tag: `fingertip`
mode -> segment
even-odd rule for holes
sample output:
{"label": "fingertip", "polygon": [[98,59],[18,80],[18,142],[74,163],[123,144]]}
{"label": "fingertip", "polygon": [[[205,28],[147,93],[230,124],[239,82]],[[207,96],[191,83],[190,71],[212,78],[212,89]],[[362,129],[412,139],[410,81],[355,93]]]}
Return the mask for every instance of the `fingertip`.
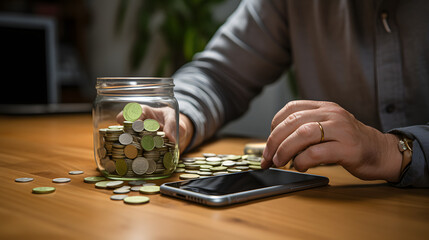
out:
{"label": "fingertip", "polygon": [[264,169],[270,168],[272,166],[272,162],[268,160],[266,160],[263,156],[261,163],[261,167]]}
{"label": "fingertip", "polygon": [[278,158],[277,153],[273,156],[272,161],[273,165],[277,167],[279,167],[280,166]]}

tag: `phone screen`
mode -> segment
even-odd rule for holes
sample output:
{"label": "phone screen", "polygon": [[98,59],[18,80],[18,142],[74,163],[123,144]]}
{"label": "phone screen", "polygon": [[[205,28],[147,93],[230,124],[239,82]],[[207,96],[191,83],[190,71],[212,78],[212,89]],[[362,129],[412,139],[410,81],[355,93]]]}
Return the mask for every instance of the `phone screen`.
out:
{"label": "phone screen", "polygon": [[268,170],[264,170],[250,171],[233,174],[220,175],[220,176],[204,178],[193,180],[178,182],[168,183],[165,185],[185,190],[208,195],[224,195],[247,191],[268,187],[280,185],[291,185],[315,180],[322,177],[281,170],[266,169]]}

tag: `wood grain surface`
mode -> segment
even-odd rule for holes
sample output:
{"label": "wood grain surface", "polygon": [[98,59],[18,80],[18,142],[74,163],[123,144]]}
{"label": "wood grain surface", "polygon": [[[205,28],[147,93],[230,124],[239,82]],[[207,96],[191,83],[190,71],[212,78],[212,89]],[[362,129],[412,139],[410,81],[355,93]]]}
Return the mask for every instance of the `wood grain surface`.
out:
{"label": "wood grain surface", "polygon": [[[308,170],[309,172],[330,177],[330,186],[281,195],[223,208],[211,208],[160,195],[150,195],[150,203],[136,206],[125,204],[121,201],[113,201],[108,198],[113,194],[111,190],[96,189],[93,184],[83,183],[83,177],[99,175],[94,161],[92,120],[90,115],[47,115],[43,116],[0,116],[0,239],[429,239],[429,189],[401,189],[392,187],[380,181],[362,181],[355,178],[339,166],[323,166]],[[212,152],[220,154],[242,154],[244,145],[253,140],[242,138],[222,138],[208,143],[185,156],[199,156],[204,152]],[[39,186],[53,186],[57,188],[55,193],[43,195],[31,194],[32,188]],[[73,180],[69,183],[59,184],[52,183],[52,179],[58,177],[69,177]],[[33,177],[35,181],[28,183],[17,183],[13,180],[19,177]],[[158,184],[179,179],[175,175],[168,179],[153,181]],[[82,170],[86,172],[82,175],[68,175],[70,170]],[[138,195],[141,193],[133,192],[129,195]]]}

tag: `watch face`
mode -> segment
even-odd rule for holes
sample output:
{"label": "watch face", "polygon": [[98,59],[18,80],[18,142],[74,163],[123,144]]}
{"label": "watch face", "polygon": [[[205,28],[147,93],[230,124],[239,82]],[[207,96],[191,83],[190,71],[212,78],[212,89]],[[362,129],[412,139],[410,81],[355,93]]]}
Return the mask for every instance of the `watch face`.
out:
{"label": "watch face", "polygon": [[408,149],[407,148],[407,147],[404,141],[405,140],[400,139],[402,140],[399,140],[398,146],[400,151],[402,152]]}

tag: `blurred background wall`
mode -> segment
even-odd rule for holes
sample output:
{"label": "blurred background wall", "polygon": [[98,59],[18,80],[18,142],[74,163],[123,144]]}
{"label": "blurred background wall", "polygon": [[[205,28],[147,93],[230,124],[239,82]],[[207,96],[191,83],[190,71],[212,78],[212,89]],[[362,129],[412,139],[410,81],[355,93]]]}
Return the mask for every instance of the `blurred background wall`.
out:
{"label": "blurred background wall", "polygon": [[[10,14],[40,16],[50,18],[56,22],[57,56],[57,79],[60,90],[59,103],[91,103],[95,95],[95,81],[98,76],[170,76],[180,64],[190,60],[194,52],[201,51],[208,40],[218,26],[225,21],[241,1],[237,0],[189,1],[185,0],[144,1],[140,0],[65,0],[61,1],[47,0],[2,0],[0,4],[0,15]],[[227,125],[220,133],[224,134],[242,135],[259,138],[266,138],[269,134],[271,119],[280,108],[292,98],[285,76],[264,89],[263,93],[253,101],[249,110],[243,117]],[[169,29],[166,38],[165,28]]]}

